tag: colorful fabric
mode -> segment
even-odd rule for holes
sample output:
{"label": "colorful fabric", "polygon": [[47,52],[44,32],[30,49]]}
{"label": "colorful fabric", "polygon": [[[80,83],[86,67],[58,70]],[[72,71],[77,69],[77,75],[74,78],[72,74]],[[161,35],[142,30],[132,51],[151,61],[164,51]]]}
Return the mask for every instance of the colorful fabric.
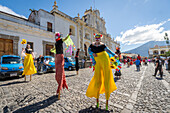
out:
{"label": "colorful fabric", "polygon": [[114,81],[112,71],[110,67],[110,61],[109,56],[106,51],[102,51],[104,52],[97,53],[97,57],[94,57],[94,58],[96,62],[95,67],[94,65],[95,69],[94,75],[90,82],[86,92],[86,96],[91,97],[99,98],[99,95],[105,93],[106,100],[109,100],[110,94],[111,93],[117,89],[117,88]]}
{"label": "colorful fabric", "polygon": [[65,52],[70,52],[70,55],[72,55],[72,45],[75,51],[76,50],[75,47],[75,46],[71,38],[70,37],[69,35],[68,38],[68,39],[64,41],[67,47],[64,49],[68,51]]}
{"label": "colorful fabric", "polygon": [[68,88],[66,81],[64,69],[64,55],[62,54],[56,54],[55,60],[55,64],[56,72],[55,78],[58,84],[58,87],[57,92],[58,94],[61,89],[62,91],[62,87],[64,89],[65,88],[69,89]]}
{"label": "colorful fabric", "polygon": [[[92,65],[93,67],[96,63],[96,62],[93,55],[94,51],[93,53],[93,49],[91,49],[91,45],[88,49],[89,54],[91,59],[92,59]],[[108,54],[110,58],[114,56],[116,54],[114,53],[107,47],[105,45],[103,51],[106,51]],[[101,47],[102,47],[102,46],[101,45]]]}
{"label": "colorful fabric", "polygon": [[26,55],[24,59],[24,70],[22,75],[31,75],[37,73],[36,69],[34,65],[32,54],[29,54],[25,53]]}

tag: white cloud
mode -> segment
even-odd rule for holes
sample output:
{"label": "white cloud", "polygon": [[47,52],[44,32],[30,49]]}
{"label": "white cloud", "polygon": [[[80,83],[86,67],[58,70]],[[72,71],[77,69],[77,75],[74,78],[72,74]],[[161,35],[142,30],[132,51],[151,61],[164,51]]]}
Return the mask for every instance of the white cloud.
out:
{"label": "white cloud", "polygon": [[12,10],[5,6],[0,5],[0,11],[4,12],[17,16],[27,19],[25,16],[21,15],[20,15],[16,13]]}
{"label": "white cloud", "polygon": [[145,43],[149,41],[160,41],[165,39],[163,38],[165,34],[165,32],[168,32],[166,33],[170,34],[170,30],[166,31],[165,30],[164,32],[164,27],[161,26],[163,25],[167,22],[170,21],[170,19],[169,19],[166,21],[162,22],[158,24],[156,24],[141,26],[135,27],[134,29],[130,29],[124,32],[124,34],[122,31],[120,35],[122,36],[118,36],[117,35],[116,40],[122,42],[122,44],[128,45],[135,44],[140,44]]}

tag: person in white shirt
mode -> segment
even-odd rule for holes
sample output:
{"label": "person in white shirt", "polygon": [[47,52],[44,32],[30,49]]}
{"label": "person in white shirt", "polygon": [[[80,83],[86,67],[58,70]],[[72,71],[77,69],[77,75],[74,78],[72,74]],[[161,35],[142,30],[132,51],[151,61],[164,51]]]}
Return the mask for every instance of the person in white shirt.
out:
{"label": "person in white shirt", "polygon": [[48,68],[49,65],[50,67],[49,62],[49,58],[47,58],[44,60],[44,64],[43,71],[46,72]]}

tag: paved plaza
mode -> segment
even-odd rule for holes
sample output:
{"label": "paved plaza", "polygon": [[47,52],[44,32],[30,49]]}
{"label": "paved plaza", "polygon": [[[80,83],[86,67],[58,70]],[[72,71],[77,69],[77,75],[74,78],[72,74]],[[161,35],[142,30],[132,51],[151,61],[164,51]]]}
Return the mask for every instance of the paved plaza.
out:
{"label": "paved plaza", "polygon": [[91,113],[102,112],[125,113],[170,113],[170,75],[163,66],[164,72],[163,79],[160,79],[158,75],[156,78],[152,76],[154,72],[154,64],[150,64],[147,66],[142,66],[140,72],[137,72],[135,65],[128,68],[125,66],[123,66],[122,71],[122,79],[115,79],[116,84],[118,89],[111,94],[109,102],[109,111],[105,111],[105,94],[101,95],[99,100],[100,104],[100,109],[95,109],[96,102],[96,98],[90,98],[86,97],[85,93],[89,83],[94,73],[91,68],[80,69],[79,75],[74,75],[77,73],[74,71],[66,71],[66,77],[67,83],[69,87],[69,90],[62,90],[61,98],[59,101],[56,95],[57,83],[55,80],[55,73],[49,73],[41,75],[35,75],[32,77],[32,81],[29,81],[29,76],[26,77],[28,82],[24,82],[24,78],[17,79],[17,78],[4,81],[0,81],[0,113],[12,113],[10,112],[19,113],[28,113],[32,112],[41,113],[84,113],[88,112]]}

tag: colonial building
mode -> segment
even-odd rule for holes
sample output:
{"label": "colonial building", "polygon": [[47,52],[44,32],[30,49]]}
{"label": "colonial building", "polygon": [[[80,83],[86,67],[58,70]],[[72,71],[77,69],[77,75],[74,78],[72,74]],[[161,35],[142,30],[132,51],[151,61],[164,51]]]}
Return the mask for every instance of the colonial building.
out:
{"label": "colonial building", "polygon": [[[105,21],[104,19],[100,17],[100,14],[99,10],[93,10],[91,7],[90,9],[85,11],[84,16],[80,18],[79,14],[75,17],[73,18],[66,14],[58,10],[58,7],[56,2],[54,2],[53,9],[49,12],[42,9],[32,11],[28,19],[26,19],[16,16],[3,12],[0,11],[0,47],[1,45],[0,51],[0,55],[7,54],[13,54],[20,55],[23,46],[20,42],[23,40],[21,39],[26,39],[33,49],[37,56],[40,55],[49,55],[53,56],[53,53],[50,52],[50,49],[54,47],[55,42],[54,37],[55,32],[61,32],[65,37],[69,32],[73,32],[71,38],[73,41],[76,47],[81,49],[81,56],[89,56],[87,49],[89,46],[94,40],[94,36],[93,34],[99,33],[103,35],[102,41],[112,50],[113,50],[114,52],[116,47],[120,46],[117,42],[116,43],[112,37],[111,39],[111,35],[106,33]],[[70,56],[70,53],[65,53],[66,56]],[[74,55],[76,51],[72,51],[72,55]]]}
{"label": "colonial building", "polygon": [[155,45],[155,47],[154,48],[150,48],[148,52],[150,57],[156,56],[162,54],[166,54],[164,53],[170,51],[170,45],[168,46],[161,46]]}

